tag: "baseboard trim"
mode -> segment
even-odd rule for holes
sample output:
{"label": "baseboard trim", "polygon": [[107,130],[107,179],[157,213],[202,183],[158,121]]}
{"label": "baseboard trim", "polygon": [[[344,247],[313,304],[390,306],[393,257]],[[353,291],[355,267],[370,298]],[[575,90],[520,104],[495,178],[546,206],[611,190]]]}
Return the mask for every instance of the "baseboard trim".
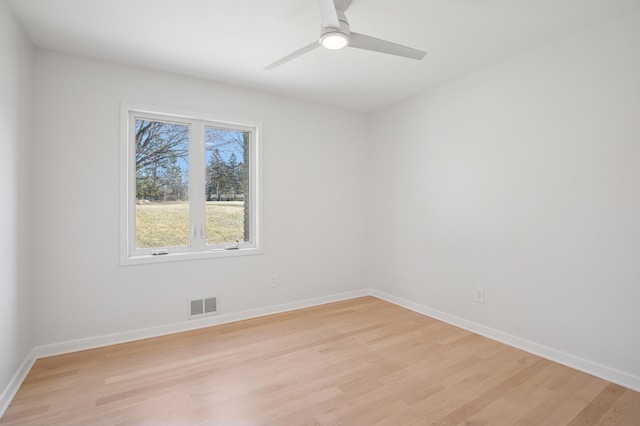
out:
{"label": "baseboard trim", "polygon": [[533,354],[608,381],[631,389],[640,392],[640,377],[558,350],[493,328],[410,301],[381,291],[372,289],[370,295],[421,314],[447,323]]}
{"label": "baseboard trim", "polygon": [[36,346],[29,353],[0,397],[0,418],[3,416],[36,360],[42,358],[117,344],[188,331],[265,316],[361,297],[370,295],[370,291],[366,289],[353,291],[281,304],[239,312],[219,315],[155,327],[141,329],[95,337],[79,339],[46,345]]}
{"label": "baseboard trim", "polygon": [[234,322],[320,305],[370,295],[369,291],[365,289],[298,301],[292,302],[232,313],[216,315],[195,320],[191,320],[154,327],[100,336],[68,341],[34,347],[36,358],[41,358],[85,350],[117,344],[178,333]]}
{"label": "baseboard trim", "polygon": [[373,296],[399,306],[514,347],[636,391],[640,392],[640,377],[534,342],[411,301],[374,289],[364,289],[281,304],[234,313],[224,314],[201,319],[130,331],[39,346],[33,348],[22,363],[0,397],[0,418],[2,417],[37,359],[117,344],[193,330],[311,307],[366,296]]}
{"label": "baseboard trim", "polygon": [[0,419],[2,417],[9,406],[36,360],[35,351],[33,348],[23,361],[5,389],[0,396]]}

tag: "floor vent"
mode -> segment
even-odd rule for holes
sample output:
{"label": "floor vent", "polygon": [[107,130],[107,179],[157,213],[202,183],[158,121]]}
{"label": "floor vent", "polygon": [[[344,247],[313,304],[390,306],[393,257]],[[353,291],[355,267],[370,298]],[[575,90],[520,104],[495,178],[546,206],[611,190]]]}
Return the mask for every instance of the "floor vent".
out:
{"label": "floor vent", "polygon": [[189,300],[189,318],[191,319],[198,318],[211,315],[216,314],[218,309],[217,296],[208,297]]}

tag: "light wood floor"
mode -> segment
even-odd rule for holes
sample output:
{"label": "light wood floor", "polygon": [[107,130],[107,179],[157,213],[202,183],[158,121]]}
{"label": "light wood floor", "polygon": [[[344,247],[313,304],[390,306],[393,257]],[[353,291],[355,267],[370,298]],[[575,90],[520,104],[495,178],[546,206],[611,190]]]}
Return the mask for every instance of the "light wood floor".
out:
{"label": "light wood floor", "polygon": [[426,425],[640,425],[640,394],[371,297],[353,300],[179,334],[37,360],[0,424],[85,425],[267,424],[272,425],[324,424],[329,425],[413,424]]}

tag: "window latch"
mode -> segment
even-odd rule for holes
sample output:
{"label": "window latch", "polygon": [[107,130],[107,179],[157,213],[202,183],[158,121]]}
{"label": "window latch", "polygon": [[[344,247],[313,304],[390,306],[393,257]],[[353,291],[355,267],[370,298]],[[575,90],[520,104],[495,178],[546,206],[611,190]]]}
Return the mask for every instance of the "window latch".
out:
{"label": "window latch", "polygon": [[235,245],[231,245],[225,246],[225,250],[238,250],[240,248],[239,245],[239,240],[236,240],[236,241]]}

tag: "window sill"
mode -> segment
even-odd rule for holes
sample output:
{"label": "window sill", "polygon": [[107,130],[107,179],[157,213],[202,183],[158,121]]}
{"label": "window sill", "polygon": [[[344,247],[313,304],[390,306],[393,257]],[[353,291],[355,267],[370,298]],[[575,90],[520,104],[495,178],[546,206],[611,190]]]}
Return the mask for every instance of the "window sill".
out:
{"label": "window sill", "polygon": [[128,256],[121,258],[121,266],[172,262],[204,259],[221,258],[262,254],[262,250],[258,248],[241,248],[232,250],[224,249],[214,249],[209,251],[193,252],[171,253],[164,255],[148,255]]}

